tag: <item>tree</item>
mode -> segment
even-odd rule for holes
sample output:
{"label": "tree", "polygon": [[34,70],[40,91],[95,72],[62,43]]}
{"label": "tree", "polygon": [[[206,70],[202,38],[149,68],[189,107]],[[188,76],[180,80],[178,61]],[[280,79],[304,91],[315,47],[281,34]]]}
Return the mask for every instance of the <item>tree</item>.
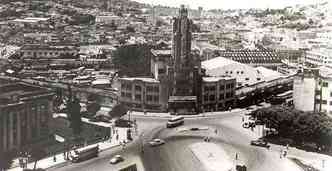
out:
{"label": "tree", "polygon": [[110,117],[119,117],[119,118],[126,114],[128,112],[128,108],[124,105],[120,103],[120,104],[117,105],[112,108],[112,109],[109,113]]}
{"label": "tree", "polygon": [[35,163],[34,164],[34,169],[32,170],[36,170],[36,166],[38,161],[45,157],[46,157],[46,153],[42,148],[38,147],[33,147],[31,151],[30,152],[31,157]]}
{"label": "tree", "polygon": [[70,127],[72,128],[74,135],[78,135],[81,133],[82,129],[82,124],[80,110],[81,110],[80,101],[77,97],[73,97],[71,88],[72,87],[68,86],[69,95],[68,98],[66,106],[67,106],[67,113],[68,119],[70,123]]}
{"label": "tree", "polygon": [[150,75],[150,59],[149,57],[151,52],[150,51],[151,47],[145,44],[141,44],[139,45],[136,44],[132,45],[125,45],[121,46],[115,51],[113,55],[112,62],[116,68],[117,69],[119,70],[119,75],[121,76],[125,75],[130,77],[139,76],[146,76]]}
{"label": "tree", "polygon": [[0,152],[1,153],[0,158],[0,171],[4,171],[10,168],[13,162],[14,156],[14,154],[10,152]]}

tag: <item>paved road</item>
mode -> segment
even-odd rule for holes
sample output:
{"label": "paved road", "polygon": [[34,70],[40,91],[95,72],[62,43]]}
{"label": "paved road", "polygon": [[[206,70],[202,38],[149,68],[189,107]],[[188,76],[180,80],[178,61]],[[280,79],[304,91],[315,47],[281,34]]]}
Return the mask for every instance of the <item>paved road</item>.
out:
{"label": "paved road", "polygon": [[[239,161],[247,165],[248,170],[257,171],[290,171],[298,171],[297,167],[287,159],[280,159],[278,153],[269,151],[265,148],[249,146],[249,143],[252,139],[235,121],[240,119],[239,114],[224,114],[224,115],[195,119],[186,119],[184,127],[209,127],[209,130],[193,131],[189,131],[179,132],[180,127],[173,129],[166,129],[165,126],[166,119],[156,118],[148,118],[136,117],[140,132],[144,132],[143,136],[144,142],[144,153],[141,153],[142,142],[142,138],[132,143],[124,150],[117,148],[100,153],[100,157],[77,164],[70,165],[65,167],[58,168],[55,170],[94,170],[98,171],[107,170],[117,170],[128,165],[135,163],[142,169],[143,165],[146,171],[204,171],[205,169],[190,151],[188,146],[193,143],[203,141],[203,137],[207,135],[212,136],[212,142],[222,146],[231,157],[237,153],[239,157]],[[119,164],[114,166],[108,163],[109,159],[116,154],[121,154],[126,158],[125,162]],[[166,144],[158,147],[151,147],[146,143],[153,138],[161,138],[166,140]],[[213,133],[216,128],[218,130],[218,134]]]}

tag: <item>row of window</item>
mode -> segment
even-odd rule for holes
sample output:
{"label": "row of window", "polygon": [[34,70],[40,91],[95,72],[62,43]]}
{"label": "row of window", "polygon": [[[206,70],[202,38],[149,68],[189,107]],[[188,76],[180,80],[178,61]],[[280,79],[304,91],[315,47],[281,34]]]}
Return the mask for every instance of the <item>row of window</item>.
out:
{"label": "row of window", "polygon": [[[216,90],[216,86],[214,85],[210,86],[206,85],[208,86],[204,86],[204,90],[205,92],[210,91],[215,91]],[[226,89],[230,89],[234,88],[235,84],[234,86],[234,83],[228,83],[230,84],[226,84]],[[220,91],[224,91],[225,87],[225,85],[220,85],[219,88]]]}
{"label": "row of window", "polygon": [[[233,92],[228,92],[225,94],[219,94],[219,100],[223,100],[225,99],[232,98],[234,94]],[[204,95],[204,101],[214,101],[216,100],[216,96],[214,95]]]}
{"label": "row of window", "polygon": [[26,54],[30,56],[30,55],[34,54],[35,55],[39,54],[37,55],[49,55],[47,54],[52,55],[64,55],[62,54],[74,55],[74,53],[69,53],[55,52],[32,52],[28,51],[30,52],[25,52]]}
{"label": "row of window", "polygon": [[[147,95],[146,98],[147,101],[150,102],[148,101],[153,102],[159,102],[159,96],[149,95]],[[121,92],[121,95],[122,97],[131,98],[131,95],[133,94],[129,93]],[[142,95],[140,94],[135,94],[134,100],[135,99],[137,101],[141,101],[142,99]]]}
{"label": "row of window", "polygon": [[[244,74],[244,71],[236,71],[236,74]],[[232,74],[233,74],[233,71],[225,71],[225,74],[229,74],[227,73]]]}

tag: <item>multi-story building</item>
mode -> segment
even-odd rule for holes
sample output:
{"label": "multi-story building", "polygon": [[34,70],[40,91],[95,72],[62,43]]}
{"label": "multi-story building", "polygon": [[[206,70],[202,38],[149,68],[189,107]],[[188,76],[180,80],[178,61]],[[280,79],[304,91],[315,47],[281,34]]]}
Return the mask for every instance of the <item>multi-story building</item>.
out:
{"label": "multi-story building", "polygon": [[63,55],[70,55],[74,56],[78,54],[79,50],[79,49],[77,46],[73,45],[51,45],[31,44],[25,44],[19,51],[20,55],[21,54],[23,59],[27,59],[44,58],[51,58],[49,59],[61,57]]}
{"label": "multi-story building", "polygon": [[322,48],[318,49],[314,49],[306,52],[305,62],[312,65],[317,66],[323,66],[332,67],[332,49]]}
{"label": "multi-story building", "polygon": [[235,78],[227,77],[203,77],[202,80],[202,85],[201,89],[202,93],[202,110],[205,111],[209,111],[226,110],[235,103],[235,86],[236,80]]}
{"label": "multi-story building", "polygon": [[53,100],[53,92],[47,89],[42,88],[21,83],[9,82],[2,80],[0,82],[0,151],[8,151],[22,148],[30,144],[40,140],[49,138],[50,133],[49,130],[49,124],[52,120]]}
{"label": "multi-story building", "polygon": [[199,57],[191,53],[192,28],[193,23],[191,19],[188,18],[188,12],[186,8],[182,5],[179,11],[179,16],[174,19],[173,26],[173,39],[172,52],[172,56],[174,60],[172,64],[173,67],[171,75],[172,79],[172,89],[171,94],[174,96],[189,96],[196,95],[196,92],[194,92],[194,87],[196,80],[194,80],[194,71],[196,67],[200,71],[200,61]]}
{"label": "multi-story building", "polygon": [[[192,51],[191,47],[192,35],[192,21],[188,17],[188,10],[181,6],[178,17],[174,19],[173,28],[173,39],[172,50],[164,49],[151,50],[151,64],[150,69],[154,78],[123,78],[119,79],[121,83],[121,93],[120,102],[125,103],[126,105],[136,109],[151,110],[168,111],[175,114],[195,114],[200,111],[205,110],[220,110],[227,109],[228,105],[234,102],[235,80],[227,77],[210,78],[206,77],[202,78],[203,74],[201,68],[201,63],[199,55],[196,51]],[[214,100],[201,100],[205,93],[209,93],[218,95],[218,99]],[[202,93],[205,85],[210,85],[210,84],[218,87],[215,91]],[[220,97],[220,93],[224,93],[224,97]],[[225,85],[222,90],[221,85]],[[156,87],[154,88],[147,88],[149,87]]]}
{"label": "multi-story building", "polygon": [[332,69],[325,67],[321,67],[319,71],[319,73],[318,77],[316,81],[316,87],[315,106],[315,111],[325,112],[326,113],[331,117],[332,117]]}
{"label": "multi-story building", "polygon": [[299,70],[295,76],[294,78],[293,85],[293,102],[295,109],[296,109],[304,111],[314,111],[315,105],[315,100],[314,102],[315,96],[316,76],[317,76],[316,71],[312,70],[314,69],[302,68],[304,69]]}
{"label": "multi-story building", "polygon": [[160,87],[161,86],[159,81],[155,79],[151,78],[141,78],[136,77],[132,78],[121,78],[119,79],[121,83],[121,95],[120,102],[133,109],[140,110],[146,110],[159,111],[165,109],[166,109],[166,104],[168,103],[162,103],[161,100],[161,93],[162,91]]}

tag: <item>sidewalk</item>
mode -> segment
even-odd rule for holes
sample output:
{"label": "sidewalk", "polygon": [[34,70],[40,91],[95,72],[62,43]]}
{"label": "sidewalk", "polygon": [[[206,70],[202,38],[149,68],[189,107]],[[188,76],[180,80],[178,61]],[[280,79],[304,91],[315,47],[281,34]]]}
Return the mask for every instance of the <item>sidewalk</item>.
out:
{"label": "sidewalk", "polygon": [[[98,144],[99,146],[99,152],[104,151],[111,148],[119,146],[121,141],[126,140],[127,142],[127,129],[129,128],[121,128],[115,127],[116,130],[118,130],[118,134],[119,136],[117,141],[115,134],[114,136],[112,133],[111,142],[109,139],[103,142],[101,142],[94,144],[88,145],[91,146]],[[63,153],[59,153],[61,154],[56,154],[55,157],[56,160],[54,160],[54,156],[51,156],[38,161],[37,164],[36,168],[41,168],[46,169],[52,167],[58,166],[62,164],[66,164],[68,161],[64,159],[64,157]],[[110,123],[106,123],[96,122],[98,123],[88,121],[86,118],[82,118],[82,121],[85,122],[92,124],[96,124],[100,126],[110,127]],[[18,159],[15,159],[13,165],[17,167],[14,167],[8,170],[11,171],[22,171],[23,169],[19,167],[18,168],[19,164]],[[27,169],[28,168],[33,170],[34,165],[34,162],[28,163]],[[65,117],[62,114],[61,115],[61,117]],[[135,137],[135,135],[133,132],[133,137]]]}

